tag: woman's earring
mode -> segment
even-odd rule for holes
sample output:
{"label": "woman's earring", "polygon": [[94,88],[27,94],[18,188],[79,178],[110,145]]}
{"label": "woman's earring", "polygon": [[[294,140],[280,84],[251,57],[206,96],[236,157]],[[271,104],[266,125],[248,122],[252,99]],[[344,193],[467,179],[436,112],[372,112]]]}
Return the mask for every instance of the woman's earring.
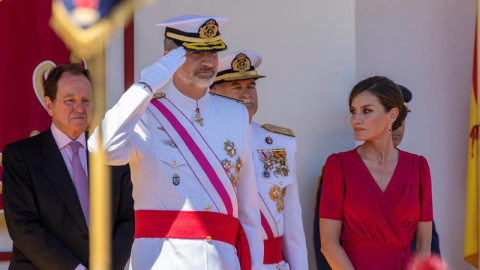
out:
{"label": "woman's earring", "polygon": [[389,126],[389,130],[388,128],[389,133],[392,133],[392,125],[390,121]]}

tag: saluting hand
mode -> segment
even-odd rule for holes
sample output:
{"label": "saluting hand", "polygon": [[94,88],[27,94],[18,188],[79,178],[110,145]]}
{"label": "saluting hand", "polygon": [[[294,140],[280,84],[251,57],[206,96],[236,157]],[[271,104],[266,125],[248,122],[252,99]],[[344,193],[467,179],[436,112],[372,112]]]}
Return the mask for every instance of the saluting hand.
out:
{"label": "saluting hand", "polygon": [[166,84],[176,71],[185,61],[185,55],[186,51],[182,46],[176,49],[171,51],[165,55],[153,64],[143,69],[141,73],[141,78],[140,82],[148,84],[152,89],[153,93],[156,93],[160,88]]}

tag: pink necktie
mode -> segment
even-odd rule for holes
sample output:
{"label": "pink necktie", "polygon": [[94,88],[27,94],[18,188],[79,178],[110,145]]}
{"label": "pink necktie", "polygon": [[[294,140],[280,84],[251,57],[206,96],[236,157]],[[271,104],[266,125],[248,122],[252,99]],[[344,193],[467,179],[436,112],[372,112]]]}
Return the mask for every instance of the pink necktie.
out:
{"label": "pink necktie", "polygon": [[81,144],[77,141],[73,141],[69,144],[71,147],[73,152],[72,163],[73,172],[75,185],[80,202],[82,210],[84,214],[86,222],[89,227],[89,184],[87,176],[82,166],[79,155],[79,149]]}

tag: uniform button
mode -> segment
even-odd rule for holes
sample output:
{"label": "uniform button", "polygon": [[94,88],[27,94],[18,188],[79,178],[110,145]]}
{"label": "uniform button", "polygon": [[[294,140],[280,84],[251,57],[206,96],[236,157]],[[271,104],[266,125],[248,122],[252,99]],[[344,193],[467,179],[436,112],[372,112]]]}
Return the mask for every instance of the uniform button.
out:
{"label": "uniform button", "polygon": [[280,181],[280,185],[283,186],[283,181]]}
{"label": "uniform button", "polygon": [[175,161],[176,160],[172,161],[172,165],[174,165],[174,166],[178,163]]}
{"label": "uniform button", "polygon": [[207,242],[209,242],[213,239],[212,238],[211,236],[207,236],[206,239]]}
{"label": "uniform button", "polygon": [[207,204],[205,208],[206,211],[210,211],[211,207],[211,206]]}

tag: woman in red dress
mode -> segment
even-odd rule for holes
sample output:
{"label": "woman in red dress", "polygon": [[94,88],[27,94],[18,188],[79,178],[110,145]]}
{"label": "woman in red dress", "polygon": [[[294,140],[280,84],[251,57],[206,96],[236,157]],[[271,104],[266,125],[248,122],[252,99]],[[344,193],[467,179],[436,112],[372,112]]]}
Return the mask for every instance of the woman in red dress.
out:
{"label": "woman in red dress", "polygon": [[400,91],[395,83],[385,77],[373,76],[360,82],[352,89],[349,99],[352,126],[356,140],[365,141],[363,145],[349,151],[331,155],[327,160],[324,171],[324,180],[319,213],[320,219],[321,250],[333,269],[398,270],[406,269],[410,258],[410,244],[415,233],[417,256],[430,256],[430,248],[433,213],[430,174],[428,164],[424,157],[402,151],[393,146],[391,131],[399,127],[406,116],[407,109]]}

